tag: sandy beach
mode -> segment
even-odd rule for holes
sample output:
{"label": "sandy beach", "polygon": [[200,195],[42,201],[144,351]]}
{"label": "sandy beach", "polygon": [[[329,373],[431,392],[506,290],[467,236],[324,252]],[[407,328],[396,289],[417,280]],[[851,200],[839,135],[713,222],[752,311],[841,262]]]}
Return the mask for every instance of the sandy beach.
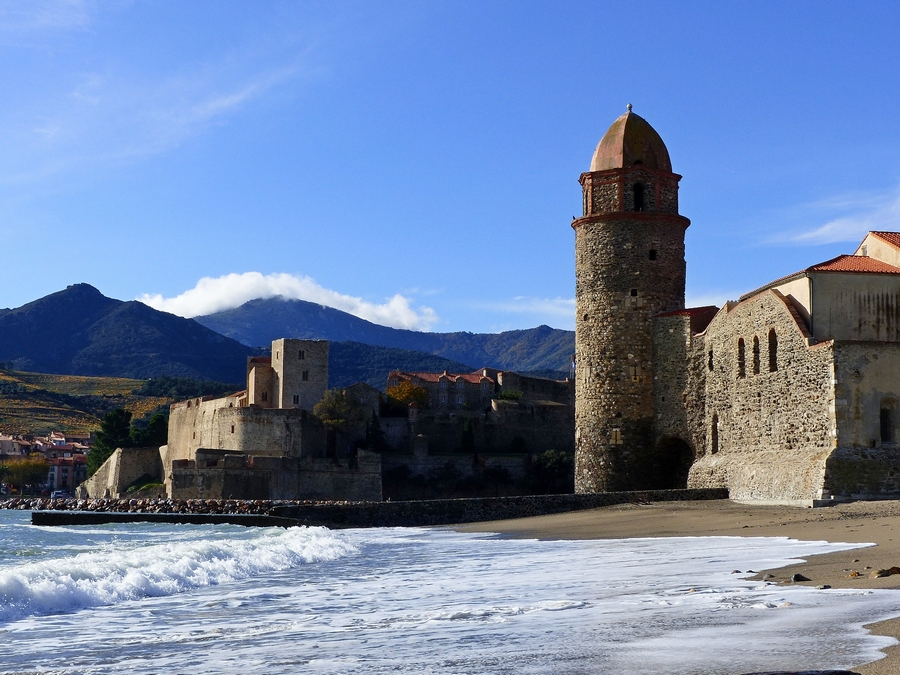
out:
{"label": "sandy beach", "polygon": [[[779,506],[744,505],[728,501],[672,502],[620,505],[585,511],[504,521],[485,522],[458,526],[457,530],[472,532],[497,532],[516,537],[546,539],[594,539],[642,537],[707,536],[785,536],[801,540],[876,544],[865,548],[811,557],[807,562],[774,570],[760,570],[756,578],[778,583],[798,583],[811,586],[828,585],[835,588],[863,588],[900,589],[900,574],[873,579],[874,572],[900,565],[900,501],[858,502],[816,509]],[[854,669],[863,675],[893,675],[900,672],[900,644],[886,650],[886,658],[867,664],[861,664]],[[866,626],[875,633],[900,638],[900,617]],[[790,582],[791,576],[798,572],[811,580],[807,582]]]}

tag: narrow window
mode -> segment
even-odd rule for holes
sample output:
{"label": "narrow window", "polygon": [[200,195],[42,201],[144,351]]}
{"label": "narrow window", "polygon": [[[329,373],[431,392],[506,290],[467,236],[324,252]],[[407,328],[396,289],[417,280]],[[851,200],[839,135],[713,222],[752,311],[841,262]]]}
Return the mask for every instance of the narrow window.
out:
{"label": "narrow window", "polygon": [[891,410],[888,408],[882,408],[880,411],[880,435],[882,443],[893,443],[893,428]]}
{"label": "narrow window", "polygon": [[457,383],[457,387],[458,389],[462,389],[464,385],[463,381],[462,380],[458,380]]}
{"label": "narrow window", "polygon": [[622,436],[621,429],[617,428],[612,428],[610,436],[610,443],[613,445],[618,445],[623,444],[623,440]]}
{"label": "narrow window", "polygon": [[264,403],[265,402],[268,400],[268,395],[267,391],[263,391],[262,394],[261,399]]}
{"label": "narrow window", "polygon": [[713,351],[711,348],[708,353],[708,369],[710,372],[713,371],[714,367],[714,362]]}
{"label": "narrow window", "polygon": [[771,328],[768,334],[768,345],[769,367],[769,372],[775,372],[778,370],[777,355],[778,344],[776,332],[774,328]]}
{"label": "narrow window", "polygon": [[754,336],[753,341],[753,374],[759,375],[760,371],[760,345],[759,341],[758,336]]}
{"label": "narrow window", "polygon": [[631,289],[630,293],[632,297],[637,297],[638,295],[638,290],[633,288],[634,289]]}
{"label": "narrow window", "polygon": [[292,398],[293,400],[293,404],[295,405],[299,405],[300,400],[299,394],[294,394]]}
{"label": "narrow window", "polygon": [[745,343],[743,338],[739,338],[738,343],[738,351],[737,355],[738,369],[738,378],[744,378],[746,374],[745,361]]}
{"label": "narrow window", "polygon": [[457,398],[457,402],[458,404],[462,404],[463,402],[463,398],[462,396],[458,396]]}
{"label": "narrow window", "polygon": [[657,250],[655,249],[650,249],[648,254],[649,260],[654,261],[657,259]]}
{"label": "narrow window", "polygon": [[442,394],[440,398],[441,402],[442,403],[446,403],[446,395]]}
{"label": "narrow window", "polygon": [[235,432],[235,426],[233,425],[231,425],[231,433],[234,434]]}
{"label": "narrow window", "polygon": [[301,376],[302,381],[308,381],[309,377],[309,371],[307,370],[303,370]]}
{"label": "narrow window", "polygon": [[716,454],[719,449],[719,425],[718,418],[717,414],[714,414],[712,419],[711,428],[711,454]]}
{"label": "narrow window", "polygon": [[304,350],[299,350],[299,354],[298,358],[301,360],[304,360],[305,358],[305,354]]}
{"label": "narrow window", "polygon": [[638,182],[633,185],[634,207],[634,211],[644,211],[644,184]]}
{"label": "narrow window", "polygon": [[641,368],[638,364],[637,366],[631,366],[629,367],[631,379],[634,383],[640,381],[641,372]]}
{"label": "narrow window", "polygon": [[446,381],[441,380],[441,387],[442,389],[446,389]]}

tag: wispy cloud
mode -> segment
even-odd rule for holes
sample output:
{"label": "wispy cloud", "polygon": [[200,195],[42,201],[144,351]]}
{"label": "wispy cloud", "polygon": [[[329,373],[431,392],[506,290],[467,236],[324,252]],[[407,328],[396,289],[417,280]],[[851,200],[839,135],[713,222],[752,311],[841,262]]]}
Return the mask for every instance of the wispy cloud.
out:
{"label": "wispy cloud", "polygon": [[574,320],[575,310],[575,298],[552,298],[554,299],[518,296],[504,302],[478,303],[479,307],[507,313],[540,315],[556,317],[563,317]]}
{"label": "wispy cloud", "polygon": [[159,294],[143,294],[138,300],[156,309],[187,317],[199,316],[234,308],[252,299],[281,296],[290,299],[301,299],[339,309],[372,322],[397,328],[428,330],[438,321],[438,316],[432,308],[422,306],[414,307],[410,298],[397,294],[380,304],[368,302],[358,297],[342,294],[319,285],[311,278],[283,273],[264,275],[258,272],[247,272],[242,274],[233,273],[217,278],[205,277],[199,280],[195,287],[173,298],[165,298]]}
{"label": "wispy cloud", "polygon": [[81,29],[87,27],[90,22],[90,15],[95,3],[87,0],[29,0],[25,2],[18,0],[0,0],[0,33],[17,33],[38,30],[62,30]]}
{"label": "wispy cloud", "polygon": [[802,210],[808,213],[824,213],[827,221],[809,229],[784,233],[769,239],[767,243],[789,243],[805,245],[821,245],[845,242],[859,242],[870,230],[897,230],[900,226],[900,188],[886,194],[844,195],[805,206]]}

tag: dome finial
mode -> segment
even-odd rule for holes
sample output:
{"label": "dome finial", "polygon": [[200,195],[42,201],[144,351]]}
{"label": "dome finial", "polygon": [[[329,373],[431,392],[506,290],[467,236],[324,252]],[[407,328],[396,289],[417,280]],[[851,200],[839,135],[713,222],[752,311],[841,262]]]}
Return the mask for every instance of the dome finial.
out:
{"label": "dome finial", "polygon": [[629,103],[627,105],[627,111],[630,112],[632,111],[632,105],[633,104]]}

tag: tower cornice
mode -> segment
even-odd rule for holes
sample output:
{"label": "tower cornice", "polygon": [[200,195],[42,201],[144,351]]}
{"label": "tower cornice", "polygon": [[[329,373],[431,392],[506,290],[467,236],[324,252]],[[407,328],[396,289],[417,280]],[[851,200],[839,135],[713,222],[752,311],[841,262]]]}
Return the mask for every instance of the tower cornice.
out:
{"label": "tower cornice", "polygon": [[655,175],[673,179],[677,182],[681,180],[682,176],[673,172],[662,169],[654,168],[641,164],[637,164],[623,168],[616,168],[599,171],[593,171],[583,172],[579,178],[579,183],[584,185],[585,180],[589,177],[597,181],[614,180],[618,179],[623,176],[636,171],[640,171]]}
{"label": "tower cornice", "polygon": [[572,228],[577,230],[581,226],[597,222],[620,221],[624,221],[656,223],[670,223],[674,225],[680,226],[686,230],[691,221],[686,217],[676,214],[653,212],[613,211],[611,212],[605,212],[574,219],[571,224]]}

